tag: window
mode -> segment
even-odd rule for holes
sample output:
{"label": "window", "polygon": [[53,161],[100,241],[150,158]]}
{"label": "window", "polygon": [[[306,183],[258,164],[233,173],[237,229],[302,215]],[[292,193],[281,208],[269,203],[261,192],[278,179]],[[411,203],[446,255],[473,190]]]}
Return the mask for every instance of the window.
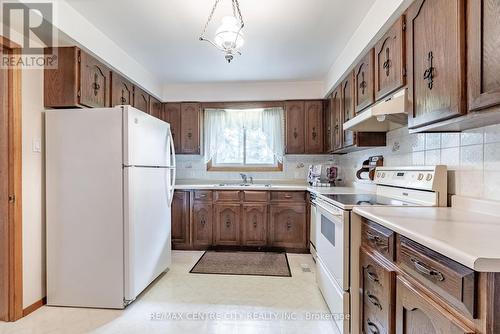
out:
{"label": "window", "polygon": [[283,135],[284,121],[282,108],[258,109],[205,109],[205,157],[209,170],[281,170],[283,153]]}

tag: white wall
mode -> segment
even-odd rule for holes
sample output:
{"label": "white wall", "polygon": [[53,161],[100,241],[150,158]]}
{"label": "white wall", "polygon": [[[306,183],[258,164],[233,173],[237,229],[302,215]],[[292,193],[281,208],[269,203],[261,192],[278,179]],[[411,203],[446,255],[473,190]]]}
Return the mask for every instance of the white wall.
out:
{"label": "white wall", "polygon": [[163,96],[165,101],[200,101],[204,102],[215,101],[256,101],[275,100],[298,99],[310,99],[323,98],[323,82],[319,81],[312,81],[308,82],[245,82],[223,83],[185,84],[168,84],[163,87]]}

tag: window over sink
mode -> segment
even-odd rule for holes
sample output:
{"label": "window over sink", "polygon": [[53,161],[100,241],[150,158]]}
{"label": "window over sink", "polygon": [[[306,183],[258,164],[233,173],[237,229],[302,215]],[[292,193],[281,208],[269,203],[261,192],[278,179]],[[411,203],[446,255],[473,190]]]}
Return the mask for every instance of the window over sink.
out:
{"label": "window over sink", "polygon": [[205,109],[204,127],[205,160],[208,171],[281,171],[284,151],[284,113],[283,108],[255,108],[253,109]]}

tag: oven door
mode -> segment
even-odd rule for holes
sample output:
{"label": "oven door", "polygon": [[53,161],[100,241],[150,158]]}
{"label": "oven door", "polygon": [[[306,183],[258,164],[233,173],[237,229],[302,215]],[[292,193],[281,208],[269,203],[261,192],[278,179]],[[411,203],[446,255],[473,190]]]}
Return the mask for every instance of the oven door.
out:
{"label": "oven door", "polygon": [[330,274],[344,291],[349,291],[349,214],[343,210],[325,202],[320,200],[316,200],[317,214],[316,234],[317,238],[316,243],[317,256],[319,257]]}

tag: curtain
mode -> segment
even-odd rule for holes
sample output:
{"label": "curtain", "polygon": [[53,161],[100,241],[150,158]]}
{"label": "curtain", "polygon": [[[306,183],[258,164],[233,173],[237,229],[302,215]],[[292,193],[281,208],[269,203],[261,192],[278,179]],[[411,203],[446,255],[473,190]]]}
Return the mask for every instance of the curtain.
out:
{"label": "curtain", "polygon": [[221,109],[206,109],[204,116],[204,130],[205,134],[204,139],[204,162],[207,163],[215,156],[218,150],[221,146],[220,143],[223,138],[223,128],[225,121],[226,116],[225,110]]}
{"label": "curtain", "polygon": [[284,113],[282,108],[266,108],[262,113],[262,129],[265,134],[267,138],[268,146],[272,151],[274,155],[278,162],[283,163],[284,149]]}

